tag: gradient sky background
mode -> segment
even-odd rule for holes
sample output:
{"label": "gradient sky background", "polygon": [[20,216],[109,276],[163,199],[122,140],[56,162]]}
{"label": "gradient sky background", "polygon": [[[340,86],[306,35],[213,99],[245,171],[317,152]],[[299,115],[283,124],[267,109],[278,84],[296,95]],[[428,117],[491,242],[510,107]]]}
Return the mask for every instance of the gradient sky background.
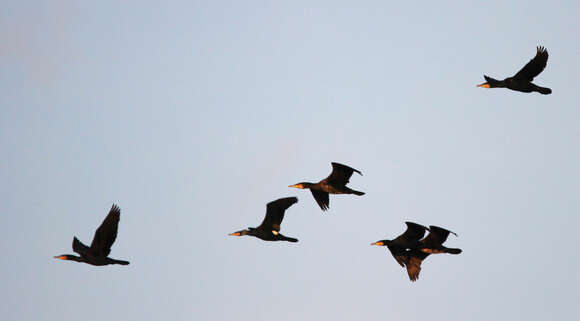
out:
{"label": "gradient sky background", "polygon": [[[0,145],[2,152],[0,198],[4,207],[0,227],[0,247],[3,258],[0,308],[4,320],[422,320],[573,320],[577,314],[579,273],[580,111],[578,95],[580,64],[580,6],[572,1],[397,2],[396,6],[380,1],[294,1],[284,4],[262,1],[186,1],[167,4],[145,1],[11,1],[0,4]],[[407,220],[446,227],[460,234],[445,245],[463,248],[463,254],[431,256],[424,262],[420,280],[413,284],[385,249],[368,245],[372,242],[402,234]],[[110,257],[129,260],[132,265],[99,267],[52,259],[54,255],[70,253],[74,234],[88,244],[113,202],[122,208],[118,237]],[[515,73],[535,55],[537,45],[547,46],[550,56],[546,70],[534,82],[553,89],[552,96],[476,88],[485,74],[502,79]],[[347,164],[364,172],[351,178],[351,187],[368,193],[364,196],[331,196],[330,210],[323,215],[309,192],[286,187],[293,183],[322,179],[330,173],[332,160]],[[301,239],[295,244],[226,236],[231,232],[261,223],[267,201],[297,195],[299,202],[288,210],[281,233]]]}

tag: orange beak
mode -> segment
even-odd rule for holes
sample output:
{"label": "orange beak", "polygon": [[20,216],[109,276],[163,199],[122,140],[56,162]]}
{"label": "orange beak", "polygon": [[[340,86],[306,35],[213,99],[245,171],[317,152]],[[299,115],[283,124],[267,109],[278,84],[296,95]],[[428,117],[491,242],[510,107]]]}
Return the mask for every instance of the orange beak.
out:
{"label": "orange beak", "polygon": [[63,256],[54,256],[55,259],[67,260],[66,256],[62,255]]}
{"label": "orange beak", "polygon": [[382,246],[385,244],[383,242],[379,241],[378,242],[372,243],[370,244],[373,245]]}
{"label": "orange beak", "polygon": [[477,85],[477,87],[490,88],[490,85],[487,83],[482,83],[484,84]]}
{"label": "orange beak", "polygon": [[236,233],[231,233],[228,235],[233,236],[241,236],[241,233],[239,232],[234,232]]}
{"label": "orange beak", "polygon": [[292,187],[296,188],[303,189],[303,185],[301,184],[293,184],[295,185],[291,185],[287,187]]}

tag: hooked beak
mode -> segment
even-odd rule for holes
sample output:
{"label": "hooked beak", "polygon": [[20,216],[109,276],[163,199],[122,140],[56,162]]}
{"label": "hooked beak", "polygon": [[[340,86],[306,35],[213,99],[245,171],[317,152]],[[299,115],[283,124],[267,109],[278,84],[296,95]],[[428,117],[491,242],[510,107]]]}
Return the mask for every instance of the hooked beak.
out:
{"label": "hooked beak", "polygon": [[372,245],[383,246],[384,244],[384,242],[380,241],[373,243],[370,244]]}
{"label": "hooked beak", "polygon": [[297,188],[302,189],[304,188],[302,184],[296,184],[288,186],[289,187]]}
{"label": "hooked beak", "polygon": [[487,83],[484,83],[477,85],[477,87],[490,88],[490,84],[486,82]]}

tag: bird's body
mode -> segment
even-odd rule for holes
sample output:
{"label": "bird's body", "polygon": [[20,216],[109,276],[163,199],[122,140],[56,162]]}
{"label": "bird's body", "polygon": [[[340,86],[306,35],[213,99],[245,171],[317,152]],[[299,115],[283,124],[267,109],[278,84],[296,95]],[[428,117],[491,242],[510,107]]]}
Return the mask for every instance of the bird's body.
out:
{"label": "bird's body", "polygon": [[386,246],[389,250],[397,262],[403,267],[405,267],[405,265],[408,249],[412,248],[416,248],[419,244],[419,242],[423,237],[425,235],[425,231],[429,229],[424,226],[416,223],[410,222],[404,222],[407,226],[407,230],[402,234],[392,240],[382,240],[371,244],[371,245]]}
{"label": "bird's body", "polygon": [[[411,281],[415,281],[419,278],[419,274],[421,270],[421,263],[431,254],[449,253],[450,254],[460,254],[463,250],[454,248],[448,248],[442,245],[446,240],[450,233],[456,234],[448,230],[435,226],[425,227],[416,223],[406,222],[408,228],[406,232],[392,241],[386,240],[379,241],[371,244],[374,245],[387,246],[395,259],[401,266],[406,268],[409,277]],[[423,237],[425,230],[431,231],[424,239]]]}
{"label": "bird's body", "polygon": [[299,200],[295,197],[289,197],[287,198],[282,198],[271,202],[267,204],[267,211],[264,219],[260,226],[255,228],[251,227],[245,230],[238,231],[230,234],[229,235],[237,236],[250,235],[266,241],[279,241],[298,242],[296,238],[287,237],[279,233],[282,221],[284,217],[285,210],[287,209]]}
{"label": "bird's body", "polygon": [[448,248],[442,245],[446,241],[449,234],[451,233],[457,236],[457,234],[446,229],[435,226],[429,226],[430,232],[423,240],[422,238],[417,247],[410,249],[407,253],[407,257],[406,266],[409,277],[411,281],[415,281],[419,278],[419,274],[421,270],[421,263],[431,254],[440,254],[444,253],[453,254],[460,254],[463,250],[455,248]]}
{"label": "bird's body", "polygon": [[329,207],[329,194],[354,194],[360,196],[364,195],[365,193],[351,189],[345,185],[348,184],[350,178],[355,171],[360,175],[363,175],[360,171],[340,163],[332,162],[333,171],[331,173],[328,177],[322,180],[317,183],[303,182],[288,186],[303,189],[310,189],[311,192],[315,200],[323,211],[327,210]]}
{"label": "bird's body", "polygon": [[74,236],[72,246],[74,252],[79,254],[80,256],[65,254],[59,256],[55,256],[54,258],[85,263],[97,266],[113,264],[128,265],[129,261],[118,260],[107,257],[110,253],[111,247],[117,238],[118,225],[120,218],[120,210],[117,205],[113,205],[107,216],[96,231],[90,247],[85,245]]}
{"label": "bird's body", "polygon": [[548,51],[543,47],[537,47],[537,51],[536,56],[532,59],[519,71],[514,76],[506,78],[503,80],[497,80],[485,75],[484,76],[486,82],[482,84],[478,85],[478,87],[491,88],[507,88],[516,91],[524,92],[528,93],[533,92],[538,92],[542,94],[549,94],[553,91],[550,88],[542,87],[532,83],[533,79],[543,71],[546,66],[548,58]]}

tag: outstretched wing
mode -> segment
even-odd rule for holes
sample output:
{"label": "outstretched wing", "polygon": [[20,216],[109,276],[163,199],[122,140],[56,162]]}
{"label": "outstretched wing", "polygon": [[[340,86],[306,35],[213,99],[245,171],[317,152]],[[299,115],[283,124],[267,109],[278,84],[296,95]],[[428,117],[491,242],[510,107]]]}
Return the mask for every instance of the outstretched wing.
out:
{"label": "outstretched wing", "polygon": [[392,255],[395,259],[397,263],[401,265],[401,267],[405,267],[406,263],[407,263],[408,259],[407,251],[404,249],[400,247],[391,245],[387,245],[387,247]]}
{"label": "outstretched wing", "polygon": [[548,52],[544,47],[538,46],[536,56],[532,59],[519,71],[514,75],[514,78],[525,80],[530,82],[538,75],[543,71],[546,66],[548,58]]}
{"label": "outstretched wing", "polygon": [[119,221],[120,217],[120,210],[117,205],[113,204],[113,205],[107,216],[99,227],[96,231],[92,242],[90,248],[91,252],[92,252],[96,255],[108,256],[110,252],[111,247],[115,241],[117,236],[118,226]]}
{"label": "outstretched wing", "polygon": [[343,185],[346,185],[349,181],[349,180],[352,175],[354,171],[361,175],[363,174],[360,171],[345,165],[335,162],[331,162],[333,169],[331,173],[327,178],[327,180]]}
{"label": "outstretched wing", "polygon": [[404,222],[407,226],[407,230],[403,233],[403,237],[408,240],[412,240],[417,241],[423,238],[425,234],[425,231],[429,229],[428,228],[422,225],[416,223],[410,222]]}
{"label": "outstretched wing", "polygon": [[457,234],[446,229],[440,227],[434,226],[430,226],[430,231],[429,235],[421,242],[426,246],[439,246],[443,244],[447,239],[449,234],[451,233],[457,236]]}
{"label": "outstretched wing", "polygon": [[410,256],[407,262],[406,266],[408,274],[409,277],[412,282],[416,281],[419,277],[419,276],[421,269],[421,264],[428,254],[423,257],[421,256]]}
{"label": "outstretched wing", "polygon": [[314,198],[322,210],[325,211],[329,208],[329,193],[322,191],[311,189],[310,190]]}
{"label": "outstretched wing", "polygon": [[296,197],[289,197],[287,198],[282,198],[268,203],[265,217],[263,221],[260,226],[262,228],[280,231],[280,226],[282,221],[284,217],[285,210],[299,201]]}

